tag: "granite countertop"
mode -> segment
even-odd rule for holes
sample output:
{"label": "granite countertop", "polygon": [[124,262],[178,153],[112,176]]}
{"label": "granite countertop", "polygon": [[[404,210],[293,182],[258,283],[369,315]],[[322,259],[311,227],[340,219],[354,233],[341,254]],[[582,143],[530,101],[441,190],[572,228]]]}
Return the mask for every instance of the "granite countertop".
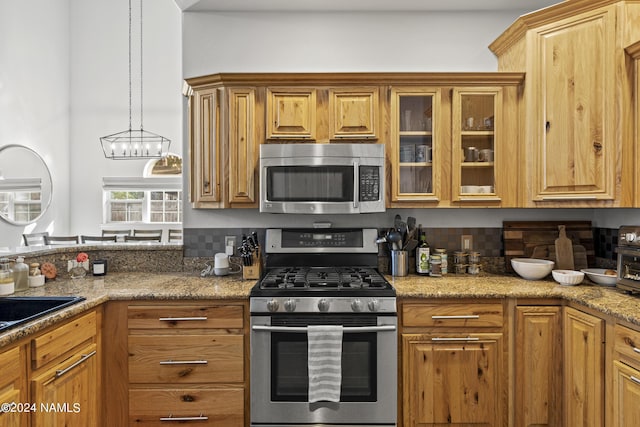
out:
{"label": "granite countertop", "polygon": [[[65,319],[110,300],[200,300],[247,299],[256,280],[243,280],[239,274],[220,277],[202,277],[192,273],[110,273],[106,276],[98,277],[90,276],[80,279],[54,280],[41,287],[14,294],[13,296],[64,296],[69,295],[86,297],[84,301],[0,334],[0,347],[16,341]],[[640,298],[628,295],[614,288],[595,285],[586,280],[580,286],[562,286],[551,280],[529,281],[517,277],[495,275],[461,276],[451,274],[440,278],[425,277],[413,275],[405,277],[386,277],[396,289],[399,298],[553,298],[568,300],[640,326]]]}

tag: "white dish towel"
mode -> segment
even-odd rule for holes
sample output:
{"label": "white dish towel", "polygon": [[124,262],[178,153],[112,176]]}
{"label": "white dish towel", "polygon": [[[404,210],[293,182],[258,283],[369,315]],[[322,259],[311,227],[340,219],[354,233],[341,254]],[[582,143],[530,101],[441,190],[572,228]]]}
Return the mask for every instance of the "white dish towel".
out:
{"label": "white dish towel", "polygon": [[336,402],[340,401],[341,378],[342,380],[341,369],[342,343],[343,329],[342,325],[310,325],[307,327],[308,343],[308,369],[309,383],[308,402],[314,402],[323,401]]}

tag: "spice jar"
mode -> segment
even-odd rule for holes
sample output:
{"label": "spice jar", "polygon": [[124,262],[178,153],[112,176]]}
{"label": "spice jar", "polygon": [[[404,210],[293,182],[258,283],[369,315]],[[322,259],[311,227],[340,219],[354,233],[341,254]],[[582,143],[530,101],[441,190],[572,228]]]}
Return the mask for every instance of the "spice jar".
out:
{"label": "spice jar", "polygon": [[460,264],[462,265],[467,264],[467,253],[463,251],[455,251],[454,254],[454,264]]}
{"label": "spice jar", "polygon": [[431,267],[429,275],[432,277],[441,277],[442,275],[442,269],[441,271],[442,264],[442,260],[440,255],[433,254],[435,255],[431,255],[430,262],[430,267]]}
{"label": "spice jar", "polygon": [[445,248],[439,248],[435,249],[435,255],[440,255],[441,259],[441,274],[445,276],[448,272],[448,256]]}
{"label": "spice jar", "polygon": [[469,264],[468,269],[468,273],[472,275],[475,275],[479,274],[480,270],[480,268],[479,264]]}
{"label": "spice jar", "polygon": [[469,256],[468,260],[469,264],[478,264],[480,261],[480,252],[475,251],[471,251],[470,253],[469,251]]}

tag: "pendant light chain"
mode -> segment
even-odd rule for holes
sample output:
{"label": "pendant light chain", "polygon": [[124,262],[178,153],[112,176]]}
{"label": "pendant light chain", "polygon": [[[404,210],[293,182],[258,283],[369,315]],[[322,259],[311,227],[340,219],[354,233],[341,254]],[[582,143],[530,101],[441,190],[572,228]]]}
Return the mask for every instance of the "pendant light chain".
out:
{"label": "pendant light chain", "polygon": [[129,9],[128,38],[128,52],[129,126],[128,130],[105,136],[100,139],[105,158],[126,160],[131,159],[159,159],[167,156],[171,141],[167,138],[143,129],[143,11],[143,0],[139,0],[140,28],[140,130],[132,130],[132,118],[133,94],[132,71],[133,66],[132,53],[133,40],[132,33],[133,22],[132,5],[132,0],[128,0]]}

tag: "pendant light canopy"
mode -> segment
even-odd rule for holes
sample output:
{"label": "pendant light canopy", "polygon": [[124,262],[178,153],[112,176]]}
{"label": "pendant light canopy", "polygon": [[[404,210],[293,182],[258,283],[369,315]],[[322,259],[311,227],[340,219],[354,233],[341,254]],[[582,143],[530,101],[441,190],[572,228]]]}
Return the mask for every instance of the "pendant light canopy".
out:
{"label": "pendant light canopy", "polygon": [[143,56],[142,29],[142,0],[139,0],[140,4],[140,129],[136,130],[132,129],[132,11],[131,0],[129,0],[129,54],[128,58],[129,74],[129,126],[128,130],[116,133],[106,136],[100,138],[103,151],[106,158],[118,160],[151,159],[163,158],[167,156],[171,141],[163,136],[147,131],[143,130],[143,83],[142,60]]}

